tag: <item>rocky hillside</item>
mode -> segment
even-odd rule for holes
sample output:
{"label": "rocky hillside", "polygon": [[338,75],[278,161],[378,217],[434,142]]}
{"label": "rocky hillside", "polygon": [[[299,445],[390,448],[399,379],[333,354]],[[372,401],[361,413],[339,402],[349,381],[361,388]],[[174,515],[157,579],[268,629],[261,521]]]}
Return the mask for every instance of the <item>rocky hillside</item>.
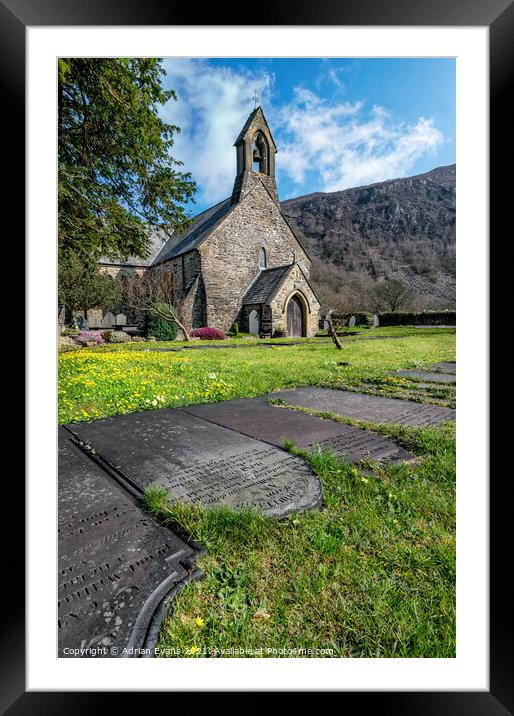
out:
{"label": "rocky hillside", "polygon": [[316,258],[315,281],[323,283],[323,276],[352,275],[366,275],[373,281],[392,274],[403,277],[415,292],[453,299],[455,290],[455,228],[456,166],[449,165],[412,177],[396,179],[333,193],[315,193],[282,202],[282,210],[310,253]]}

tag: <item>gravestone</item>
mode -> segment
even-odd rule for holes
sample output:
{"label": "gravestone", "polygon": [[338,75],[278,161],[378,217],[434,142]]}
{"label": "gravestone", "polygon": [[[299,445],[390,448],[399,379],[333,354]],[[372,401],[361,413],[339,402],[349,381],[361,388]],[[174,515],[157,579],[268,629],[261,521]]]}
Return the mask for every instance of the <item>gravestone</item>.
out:
{"label": "gravestone", "polygon": [[364,430],[338,422],[274,406],[268,404],[266,397],[253,399],[236,399],[213,404],[203,404],[183,407],[179,410],[202,418],[276,446],[282,445],[284,438],[290,438],[299,448],[314,448],[318,445],[328,447],[338,454],[353,462],[357,462],[367,457],[394,461],[413,458],[393,441],[368,430]]}
{"label": "gravestone", "polygon": [[81,439],[90,443],[102,460],[106,460],[112,469],[142,492],[151,484],[159,484],[167,490],[171,498],[211,506],[223,504],[235,509],[248,505],[256,506],[269,516],[283,517],[294,511],[304,510],[320,505],[322,493],[320,480],[303,460],[279,448],[254,439],[178,409],[160,409],[71,425],[70,429]]}
{"label": "gravestone", "polygon": [[89,325],[87,320],[84,316],[80,315],[76,317],[76,323],[79,330],[87,330],[89,329]]}
{"label": "gravestone", "polygon": [[306,387],[287,391],[281,391],[270,394],[269,398],[282,400],[287,404],[329,412],[334,414],[376,423],[393,423],[412,426],[433,425],[447,421],[455,420],[455,411],[449,408],[393,398],[358,393],[342,390],[313,387]]}
{"label": "gravestone", "polygon": [[396,375],[411,379],[437,383],[446,383],[451,384],[456,382],[456,378],[455,374],[449,374],[438,372],[427,371],[420,369],[404,369],[396,371]]}
{"label": "gravestone", "polygon": [[249,314],[249,333],[253,335],[257,335],[259,333],[260,323],[259,317],[259,313],[256,309],[252,309]]}
{"label": "gravestone", "polygon": [[373,327],[379,327],[379,316],[376,314],[374,314],[373,317]]}
{"label": "gravestone", "polygon": [[348,325],[350,327],[354,327],[356,322],[356,317],[352,315],[349,320]]}
{"label": "gravestone", "polygon": [[111,311],[107,311],[102,320],[102,327],[107,328],[112,328],[115,323],[115,319],[114,315]]}
{"label": "gravestone", "polygon": [[456,361],[442,361],[435,364],[430,369],[437,372],[441,372],[449,374],[456,374]]}
{"label": "gravestone", "polygon": [[140,649],[154,649],[160,624],[165,616],[170,597],[188,581],[202,575],[193,565],[197,551],[171,531],[154,522],[138,505],[136,500],[70,440],[71,435],[63,428],[59,428],[58,510],[58,657],[107,657],[140,656]]}
{"label": "gravestone", "polygon": [[118,326],[125,326],[127,323],[127,319],[125,314],[121,313],[118,313],[115,319],[115,325]]}

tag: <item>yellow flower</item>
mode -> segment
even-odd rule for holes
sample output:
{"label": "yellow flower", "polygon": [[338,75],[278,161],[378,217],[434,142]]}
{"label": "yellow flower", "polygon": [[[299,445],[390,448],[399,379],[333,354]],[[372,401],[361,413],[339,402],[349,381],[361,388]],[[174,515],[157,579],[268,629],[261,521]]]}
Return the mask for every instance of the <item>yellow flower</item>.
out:
{"label": "yellow flower", "polygon": [[363,477],[361,477],[361,481],[364,483],[368,483],[370,481],[367,478]]}
{"label": "yellow flower", "polygon": [[197,617],[195,620],[195,622],[196,626],[201,627],[204,625],[204,619],[200,617]]}

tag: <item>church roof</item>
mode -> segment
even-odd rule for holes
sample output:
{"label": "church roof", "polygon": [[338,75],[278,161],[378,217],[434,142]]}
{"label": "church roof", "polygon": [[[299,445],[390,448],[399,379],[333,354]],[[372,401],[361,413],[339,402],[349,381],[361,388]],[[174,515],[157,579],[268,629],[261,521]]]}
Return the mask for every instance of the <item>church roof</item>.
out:
{"label": "church roof", "polygon": [[279,288],[287,274],[290,272],[295,264],[288,264],[283,266],[262,270],[247,291],[243,298],[243,304],[267,304],[273,297]]}
{"label": "church roof", "polygon": [[192,250],[198,247],[229,212],[231,208],[231,199],[230,197],[203,212],[195,217],[191,225],[183,232],[171,237],[163,248],[153,260],[151,264],[156,264]]}
{"label": "church roof", "polygon": [[154,263],[165,246],[170,234],[159,228],[154,228],[150,233],[149,253],[147,258],[143,258],[134,256],[130,256],[124,260],[105,257],[100,258],[99,263],[104,265],[129,266],[135,266],[146,267]]}

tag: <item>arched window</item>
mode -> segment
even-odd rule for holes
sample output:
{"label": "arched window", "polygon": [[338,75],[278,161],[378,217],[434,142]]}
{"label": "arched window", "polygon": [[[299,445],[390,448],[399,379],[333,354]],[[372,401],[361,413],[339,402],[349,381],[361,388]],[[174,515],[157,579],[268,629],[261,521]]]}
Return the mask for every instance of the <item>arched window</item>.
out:
{"label": "arched window", "polygon": [[266,262],[267,260],[266,255],[266,251],[264,247],[261,247],[259,253],[259,269],[265,269],[266,267]]}

